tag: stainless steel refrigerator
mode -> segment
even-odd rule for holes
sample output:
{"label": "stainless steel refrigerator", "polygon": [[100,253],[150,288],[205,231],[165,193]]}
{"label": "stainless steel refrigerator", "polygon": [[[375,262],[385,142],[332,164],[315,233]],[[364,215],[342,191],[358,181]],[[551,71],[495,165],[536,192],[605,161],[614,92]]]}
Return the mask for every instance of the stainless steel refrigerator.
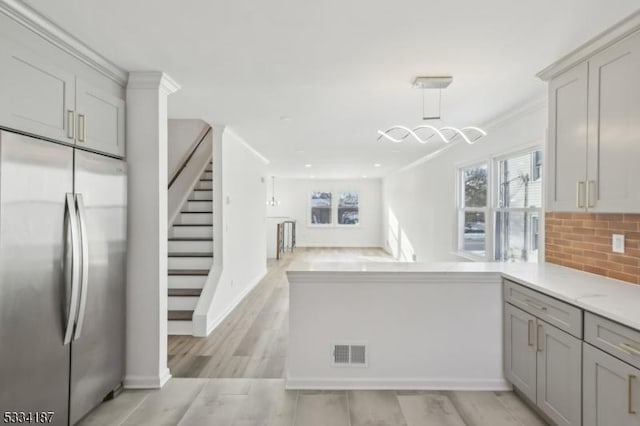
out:
{"label": "stainless steel refrigerator", "polygon": [[126,190],[126,165],[123,161],[61,144],[0,130],[0,416],[6,412],[15,413],[53,412],[53,425],[74,424],[121,384],[124,372],[125,316]]}

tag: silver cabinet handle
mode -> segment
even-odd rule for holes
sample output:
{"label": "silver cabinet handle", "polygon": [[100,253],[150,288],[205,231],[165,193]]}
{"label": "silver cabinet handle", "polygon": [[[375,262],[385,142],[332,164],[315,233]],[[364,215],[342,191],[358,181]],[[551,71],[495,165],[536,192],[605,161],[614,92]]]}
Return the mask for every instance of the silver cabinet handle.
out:
{"label": "silver cabinet handle", "polygon": [[81,289],[80,302],[78,310],[78,318],[75,330],[74,340],[76,340],[80,337],[85,317],[88,289],[88,270],[89,266],[88,245],[89,247],[87,231],[85,208],[82,194],[76,194],[76,206],[78,214],[82,253],[81,258]]}
{"label": "silver cabinet handle", "polygon": [[525,302],[527,305],[536,309],[544,311],[547,311],[547,307],[540,305],[539,305],[528,299],[526,299]]}
{"label": "silver cabinet handle", "polygon": [[67,137],[70,139],[74,139],[75,135],[75,114],[74,110],[69,109],[68,111],[67,109]]}
{"label": "silver cabinet handle", "polygon": [[79,230],[73,194],[66,194],[65,217],[65,227],[68,223],[67,231],[71,233],[72,252],[71,281],[71,298],[69,306],[63,343],[66,345],[70,343],[72,338],[75,322],[77,315],[79,286],[80,264],[78,256],[80,249],[80,241]]}
{"label": "silver cabinet handle", "polygon": [[583,195],[585,191],[585,182],[583,181],[578,181],[576,187],[576,207],[579,209],[585,208],[584,198]]}
{"label": "silver cabinet handle", "polygon": [[630,344],[625,342],[621,342],[618,346],[624,350],[632,354],[640,356],[640,349],[638,349],[634,347]]}
{"label": "silver cabinet handle", "polygon": [[636,412],[633,408],[633,399],[632,394],[633,384],[633,380],[637,377],[634,375],[628,375],[628,414],[636,414]]}
{"label": "silver cabinet handle", "polygon": [[79,135],[78,136],[78,140],[81,142],[86,142],[86,116],[83,114],[78,114],[78,125],[79,129],[78,131]]}
{"label": "silver cabinet handle", "polygon": [[537,328],[536,343],[536,351],[538,352],[542,352],[543,350],[542,346],[540,343],[540,339],[542,332],[542,324],[538,324]]}
{"label": "silver cabinet handle", "polygon": [[533,346],[534,344],[531,339],[532,335],[533,324],[533,320],[528,320],[528,331],[527,340],[528,346]]}
{"label": "silver cabinet handle", "polygon": [[595,188],[596,190],[595,181],[591,180],[590,179],[587,183],[587,192],[586,190],[587,205],[590,209],[591,208],[595,207],[596,197],[596,195]]}

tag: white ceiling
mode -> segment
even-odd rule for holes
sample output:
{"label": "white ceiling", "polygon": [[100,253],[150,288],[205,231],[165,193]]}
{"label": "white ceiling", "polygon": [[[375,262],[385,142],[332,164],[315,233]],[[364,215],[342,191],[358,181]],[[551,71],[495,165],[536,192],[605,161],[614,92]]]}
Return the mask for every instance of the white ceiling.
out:
{"label": "white ceiling", "polygon": [[380,177],[423,156],[436,147],[407,142],[400,145],[376,141],[376,131],[395,124],[416,125],[421,123],[421,92],[411,88],[410,82],[418,75],[452,74],[455,82],[443,93],[442,115],[447,124],[460,126],[483,123],[545,92],[545,84],[533,77],[539,70],[638,9],[637,0],[553,0],[524,1],[504,0],[193,0],[25,0],[30,5],[126,70],[163,70],[183,86],[169,101],[171,118],[200,118],[213,124],[226,124],[271,161],[270,172],[281,177]]}

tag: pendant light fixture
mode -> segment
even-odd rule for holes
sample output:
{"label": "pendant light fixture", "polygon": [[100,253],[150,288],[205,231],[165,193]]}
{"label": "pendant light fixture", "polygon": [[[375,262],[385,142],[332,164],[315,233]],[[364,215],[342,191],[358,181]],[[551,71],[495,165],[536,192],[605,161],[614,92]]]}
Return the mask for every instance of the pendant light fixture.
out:
{"label": "pendant light fixture", "polygon": [[276,199],[275,194],[275,176],[273,176],[271,177],[272,181],[272,195],[271,199],[267,202],[267,205],[273,207],[280,205],[280,201]]}
{"label": "pendant light fixture", "polygon": [[[469,126],[458,128],[451,126],[447,126],[437,127],[432,125],[424,124],[411,128],[400,125],[393,126],[384,131],[378,129],[378,140],[386,140],[396,143],[401,143],[410,136],[420,143],[425,144],[435,136],[443,142],[447,144],[453,141],[457,138],[464,140],[467,144],[473,144],[488,134],[483,129],[473,126]],[[441,119],[441,110],[442,90],[448,87],[454,79],[450,76],[442,77],[418,77],[414,80],[413,87],[422,90],[422,119],[425,121]],[[439,92],[437,115],[426,116],[425,112],[424,101],[425,90],[438,90]]]}

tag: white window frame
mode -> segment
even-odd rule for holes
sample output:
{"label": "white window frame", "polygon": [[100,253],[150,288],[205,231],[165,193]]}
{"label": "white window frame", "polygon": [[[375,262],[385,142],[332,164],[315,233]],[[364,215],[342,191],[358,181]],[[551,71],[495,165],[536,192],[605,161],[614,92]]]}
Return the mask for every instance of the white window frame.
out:
{"label": "white window frame", "polygon": [[[544,260],[545,220],[546,180],[546,154],[544,141],[536,141],[535,143],[523,145],[509,151],[490,155],[485,159],[471,161],[455,164],[456,177],[455,181],[456,189],[455,207],[456,215],[454,235],[454,254],[459,257],[474,261],[495,261],[495,231],[496,215],[498,211],[519,211],[515,208],[503,209],[498,207],[499,199],[499,185],[498,162],[505,159],[515,157],[537,150],[542,151],[543,159],[541,178],[543,179],[541,191],[541,204],[540,208],[518,209],[524,211],[538,211],[538,225],[539,229],[538,250],[538,264]],[[487,164],[487,175],[488,183],[487,208],[463,208],[464,203],[463,172],[467,168]],[[461,230],[464,225],[464,211],[474,211],[485,212],[485,255],[481,256],[462,250],[464,234]]]}
{"label": "white window frame", "polygon": [[[311,228],[344,228],[348,229],[359,228],[362,226],[361,206],[362,206],[362,190],[310,190],[307,194],[307,226]],[[338,224],[339,194],[344,192],[354,192],[358,194],[358,224]],[[316,224],[312,223],[312,207],[311,194],[315,192],[331,193],[331,222],[328,224]]]}
{"label": "white window frame", "polygon": [[[360,216],[361,208],[361,191],[355,190],[340,190],[335,192],[336,203],[335,208],[335,226],[342,228],[356,228],[360,227],[361,223],[361,214]],[[346,192],[356,193],[358,197],[358,224],[339,224],[339,218],[338,214],[339,210],[339,197],[340,193],[348,193]]]}
{"label": "white window frame", "polygon": [[[307,193],[307,217],[308,215],[307,225],[308,227],[319,228],[326,228],[335,226],[334,207],[335,195],[333,191],[325,190],[312,190]],[[331,221],[327,224],[316,224],[312,223],[312,194],[316,192],[328,193],[331,194],[331,212],[330,217]]]}

